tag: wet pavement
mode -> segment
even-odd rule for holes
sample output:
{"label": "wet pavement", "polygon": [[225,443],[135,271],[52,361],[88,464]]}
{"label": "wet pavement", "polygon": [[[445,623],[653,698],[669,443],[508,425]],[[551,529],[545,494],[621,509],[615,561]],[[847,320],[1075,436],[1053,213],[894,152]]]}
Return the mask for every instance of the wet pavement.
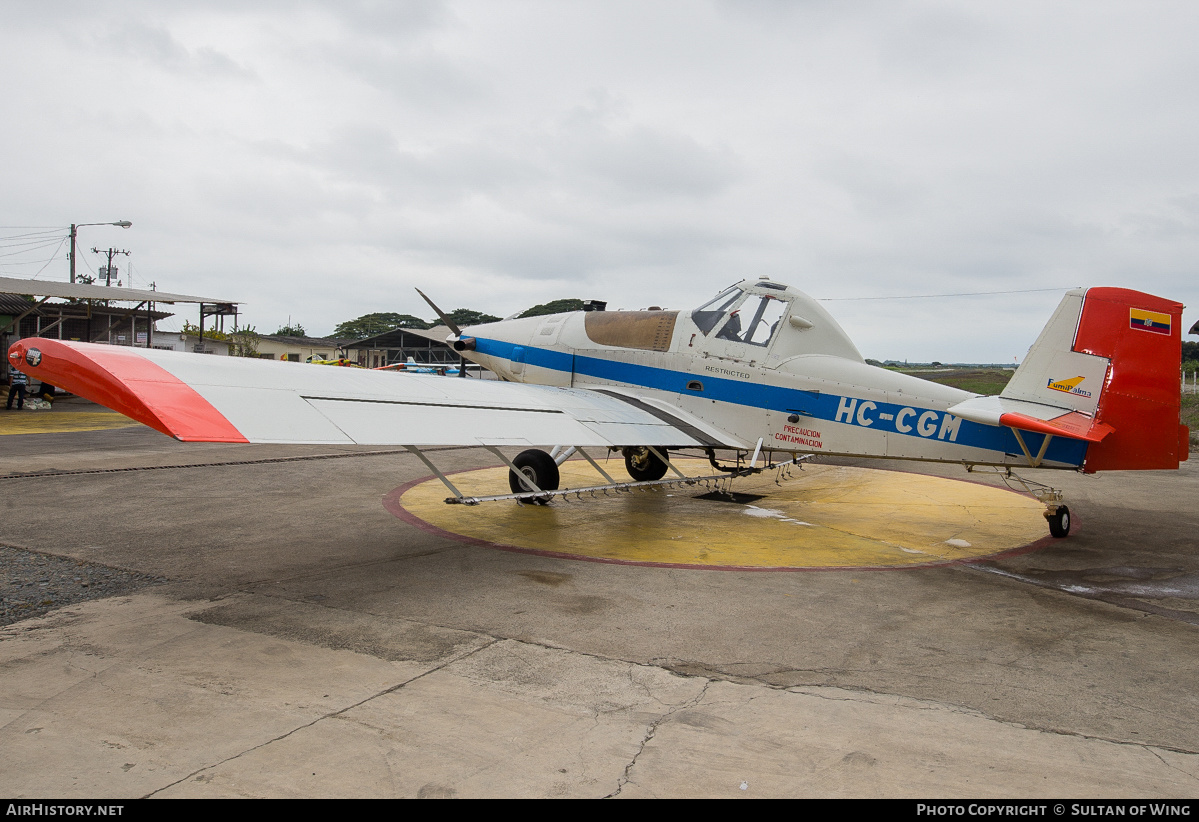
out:
{"label": "wet pavement", "polygon": [[[73,604],[0,628],[0,792],[13,796],[1196,796],[1199,792],[1199,629],[1198,462],[1177,471],[1114,475],[1034,474],[1060,483],[1075,519],[1073,535],[997,558],[930,567],[777,572],[618,565],[499,550],[419,528],[386,510],[384,497],[428,473],[415,457],[392,450],[179,444],[144,428],[0,436],[0,543],[13,555],[54,558],[66,569],[103,568],[156,583]],[[430,455],[446,471],[495,465],[483,450],[446,449]],[[964,479],[960,467],[841,462]],[[599,518],[589,529],[618,527]]]}

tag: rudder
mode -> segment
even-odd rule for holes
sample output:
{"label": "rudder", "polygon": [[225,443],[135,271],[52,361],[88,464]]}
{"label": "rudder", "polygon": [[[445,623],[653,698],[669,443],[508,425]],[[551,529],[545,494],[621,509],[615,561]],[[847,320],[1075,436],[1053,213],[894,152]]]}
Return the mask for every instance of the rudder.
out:
{"label": "rudder", "polygon": [[1179,423],[1182,304],[1151,295],[1122,288],[1094,288],[1069,291],[999,398],[1032,403],[1089,421],[1091,431],[1100,423],[1107,430],[1089,444],[1082,470],[1088,473],[1107,470],[1174,469],[1188,457],[1188,431]]}
{"label": "rudder", "polygon": [[1089,473],[1107,470],[1176,469],[1188,456],[1188,431],[1180,422],[1181,391],[1180,387],[1182,304],[1148,294],[1122,288],[1092,288],[1087,290],[1072,350],[1109,359],[1109,363],[1095,418],[1113,427],[1113,433],[1088,449],[1083,471]]}

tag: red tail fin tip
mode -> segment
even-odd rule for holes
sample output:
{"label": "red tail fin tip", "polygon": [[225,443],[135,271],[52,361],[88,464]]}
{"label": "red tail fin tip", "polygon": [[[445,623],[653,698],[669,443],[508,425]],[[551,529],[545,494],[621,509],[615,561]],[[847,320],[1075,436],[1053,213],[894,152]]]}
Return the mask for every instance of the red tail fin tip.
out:
{"label": "red tail fin tip", "polygon": [[1088,473],[1105,470],[1176,469],[1189,452],[1185,425],[1179,432],[1182,304],[1132,290],[1116,288],[1092,288],[1087,291],[1072,350],[1106,358],[1110,360],[1096,411],[1096,421],[1112,426],[1114,433],[1088,448],[1084,469]]}

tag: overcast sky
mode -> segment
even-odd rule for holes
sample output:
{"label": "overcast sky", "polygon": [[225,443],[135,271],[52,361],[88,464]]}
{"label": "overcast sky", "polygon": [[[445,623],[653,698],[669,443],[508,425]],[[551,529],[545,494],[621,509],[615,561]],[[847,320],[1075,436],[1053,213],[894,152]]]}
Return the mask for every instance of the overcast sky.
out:
{"label": "overcast sky", "polygon": [[[241,301],[245,320],[268,334],[290,318],[315,335],[369,311],[432,315],[412,289],[420,286],[445,308],[470,307],[502,316],[560,296],[605,299],[611,307],[695,307],[730,282],[767,275],[824,299],[867,357],[1009,362],[1023,355],[1059,300],[1061,290],[936,299],[836,300],[1113,285],[1141,289],[1187,303],[1186,328],[1199,314],[1199,2],[822,2],[818,0],[463,2],[20,2],[4,0],[0,42],[4,122],[0,130],[0,236],[75,223],[132,220],[133,228],[81,228],[80,270],[101,264],[91,246],[129,249],[134,285]],[[15,249],[10,238],[0,252],[0,275],[66,280],[65,245]]]}

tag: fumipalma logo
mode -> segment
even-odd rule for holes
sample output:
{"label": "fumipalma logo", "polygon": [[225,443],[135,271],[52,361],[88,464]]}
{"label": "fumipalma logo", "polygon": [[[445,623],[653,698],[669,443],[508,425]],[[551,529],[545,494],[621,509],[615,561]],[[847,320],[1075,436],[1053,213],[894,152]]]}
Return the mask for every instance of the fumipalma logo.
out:
{"label": "fumipalma logo", "polygon": [[1085,379],[1082,375],[1076,377],[1064,380],[1056,380],[1050,379],[1047,384],[1048,388],[1070,394],[1090,398],[1091,393],[1078,387]]}

